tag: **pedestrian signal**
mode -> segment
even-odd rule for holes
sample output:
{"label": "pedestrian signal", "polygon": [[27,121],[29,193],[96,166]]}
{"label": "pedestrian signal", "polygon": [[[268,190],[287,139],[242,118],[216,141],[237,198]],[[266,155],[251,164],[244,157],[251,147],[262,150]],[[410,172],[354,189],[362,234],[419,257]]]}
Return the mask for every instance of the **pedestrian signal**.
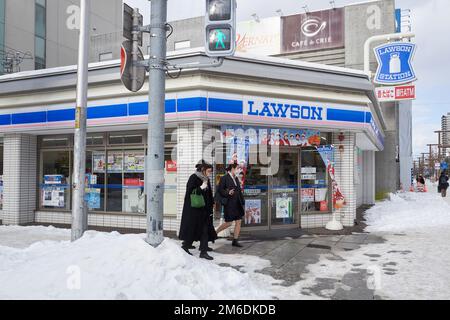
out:
{"label": "pedestrian signal", "polygon": [[213,57],[220,57],[231,56],[234,54],[236,45],[236,0],[207,0],[206,5],[205,28],[206,32],[205,42],[206,55]]}

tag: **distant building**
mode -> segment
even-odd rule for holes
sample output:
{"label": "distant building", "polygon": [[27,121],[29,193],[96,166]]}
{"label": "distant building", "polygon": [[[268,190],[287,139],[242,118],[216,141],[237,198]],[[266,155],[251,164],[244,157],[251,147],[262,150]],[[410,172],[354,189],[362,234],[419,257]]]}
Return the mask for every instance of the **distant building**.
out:
{"label": "distant building", "polygon": [[[447,115],[443,115],[442,117],[441,124],[441,130],[443,131],[447,131],[450,130],[450,111]],[[447,146],[450,145],[450,133],[446,132],[444,132],[442,135],[442,144],[447,145]],[[442,151],[444,156],[447,156],[448,154],[449,149],[445,148]]]}
{"label": "distant building", "polygon": [[[77,64],[79,11],[79,0],[0,0],[0,74],[1,74],[71,65]],[[90,19],[91,49],[90,62],[118,58],[120,53],[118,49],[122,40],[121,36],[122,20],[122,0],[96,0],[91,2]],[[100,40],[97,39],[98,35],[105,34],[114,34],[120,32],[120,37],[115,38],[111,36],[104,40],[110,44],[115,43],[109,50],[98,50]]]}

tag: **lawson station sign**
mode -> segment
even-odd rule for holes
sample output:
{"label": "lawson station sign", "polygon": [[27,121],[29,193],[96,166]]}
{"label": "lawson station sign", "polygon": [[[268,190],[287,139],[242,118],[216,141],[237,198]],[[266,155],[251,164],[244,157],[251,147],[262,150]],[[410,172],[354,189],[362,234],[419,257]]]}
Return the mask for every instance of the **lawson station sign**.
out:
{"label": "lawson station sign", "polygon": [[412,63],[416,48],[416,44],[405,42],[395,42],[382,45],[373,49],[378,62],[378,68],[374,80],[375,83],[385,85],[396,85],[408,83],[417,80],[415,72]]}

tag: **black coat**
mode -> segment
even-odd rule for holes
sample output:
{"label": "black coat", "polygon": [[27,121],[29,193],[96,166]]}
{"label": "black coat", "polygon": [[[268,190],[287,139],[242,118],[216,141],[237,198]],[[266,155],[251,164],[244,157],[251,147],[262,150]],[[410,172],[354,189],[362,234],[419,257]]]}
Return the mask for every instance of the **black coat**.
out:
{"label": "black coat", "polygon": [[[190,242],[196,241],[200,240],[202,231],[204,224],[208,224],[208,241],[213,241],[217,239],[217,235],[214,228],[213,221],[213,209],[214,203],[210,181],[208,179],[208,188],[202,191],[200,187],[204,182],[194,174],[190,176],[190,177],[187,183],[181,222],[179,234],[179,239]],[[205,200],[205,208],[195,208],[191,207],[190,194],[197,188],[197,192],[202,194]]]}
{"label": "black coat", "polygon": [[[244,215],[244,208],[245,202],[240,183],[238,177],[234,177],[236,184],[233,182],[233,178],[228,173],[220,179],[219,185],[217,190],[220,194],[221,197],[226,198],[226,205],[224,205],[224,213],[225,221],[229,222],[232,221],[241,219]],[[236,189],[233,195],[229,195],[229,191],[232,189]]]}
{"label": "black coat", "polygon": [[448,184],[449,177],[445,175],[442,175],[440,176],[438,182],[439,180],[439,189],[447,189],[449,186],[449,182]]}

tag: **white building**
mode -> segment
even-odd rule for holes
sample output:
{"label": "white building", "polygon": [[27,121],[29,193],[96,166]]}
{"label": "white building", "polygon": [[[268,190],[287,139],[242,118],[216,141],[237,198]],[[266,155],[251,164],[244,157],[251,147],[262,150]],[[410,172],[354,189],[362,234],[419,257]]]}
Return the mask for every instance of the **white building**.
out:
{"label": "white building", "polygon": [[[229,140],[220,134],[227,130],[255,128],[259,135],[242,154],[248,159],[245,177],[245,197],[249,208],[256,209],[255,219],[249,219],[244,226],[248,229],[304,228],[322,227],[330,220],[333,206],[332,186],[326,166],[315,145],[334,146],[335,178],[347,203],[340,211],[340,219],[345,226],[354,226],[357,205],[373,204],[375,196],[375,152],[383,150],[384,122],[369,78],[361,71],[276,58],[266,58],[238,55],[226,59],[222,67],[203,70],[183,71],[178,79],[168,79],[166,93],[166,153],[164,230],[178,231],[187,179],[194,171],[195,164],[202,158],[215,164],[214,181],[221,175],[223,168],[220,149],[230,154]],[[0,135],[2,142],[3,203],[0,214],[3,224],[20,224],[35,223],[69,225],[71,221],[71,182],[72,170],[76,66],[0,76]],[[118,61],[90,64],[89,79],[87,174],[89,179],[89,226],[142,230],[146,227],[143,181],[145,177],[143,161],[146,150],[146,130],[148,115],[148,83],[140,93],[129,93],[120,82]],[[268,148],[279,151],[279,161],[271,160],[272,175],[262,174],[260,169],[267,166],[263,161],[251,162],[252,156],[262,149],[264,134],[279,134],[288,139]],[[194,49],[169,54],[170,63],[207,62],[208,58],[200,51]],[[309,139],[308,146],[299,147],[293,142],[297,135]],[[211,131],[219,144],[214,155],[208,147],[212,144]],[[288,210],[281,210],[281,202],[288,203]]]}

